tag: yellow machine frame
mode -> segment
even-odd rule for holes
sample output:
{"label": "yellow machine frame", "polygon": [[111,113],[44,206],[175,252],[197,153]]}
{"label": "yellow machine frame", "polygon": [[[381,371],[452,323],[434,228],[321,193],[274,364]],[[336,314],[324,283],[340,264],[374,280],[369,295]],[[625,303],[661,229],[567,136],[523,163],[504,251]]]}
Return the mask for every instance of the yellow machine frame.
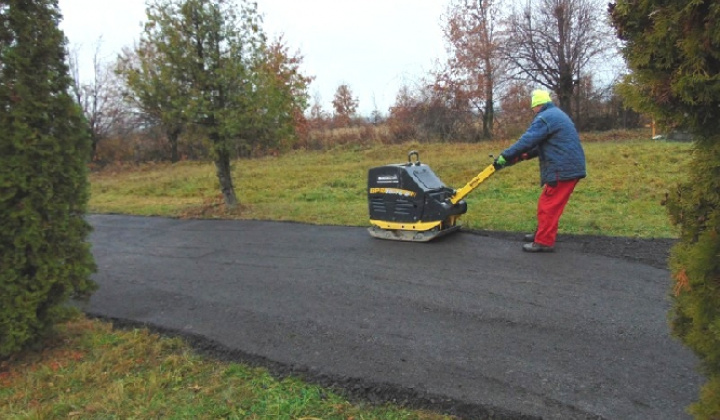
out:
{"label": "yellow machine frame", "polygon": [[[391,222],[376,220],[370,220],[371,225],[370,232],[373,236],[385,239],[393,239],[417,241],[428,241],[436,237],[457,230],[460,226],[455,223],[461,215],[454,215],[449,217],[445,220],[413,223]],[[489,177],[494,174],[496,170],[493,163],[484,169],[461,188],[455,191],[449,201],[454,205],[456,204],[474,190]]]}

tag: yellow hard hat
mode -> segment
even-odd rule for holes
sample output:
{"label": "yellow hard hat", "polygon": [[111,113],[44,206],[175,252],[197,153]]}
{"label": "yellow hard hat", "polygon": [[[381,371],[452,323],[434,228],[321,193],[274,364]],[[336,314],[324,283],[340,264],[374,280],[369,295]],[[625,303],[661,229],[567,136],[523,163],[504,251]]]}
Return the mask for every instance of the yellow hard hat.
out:
{"label": "yellow hard hat", "polygon": [[548,91],[542,90],[534,90],[532,93],[531,108],[535,108],[536,106],[546,104],[544,103],[553,102]]}

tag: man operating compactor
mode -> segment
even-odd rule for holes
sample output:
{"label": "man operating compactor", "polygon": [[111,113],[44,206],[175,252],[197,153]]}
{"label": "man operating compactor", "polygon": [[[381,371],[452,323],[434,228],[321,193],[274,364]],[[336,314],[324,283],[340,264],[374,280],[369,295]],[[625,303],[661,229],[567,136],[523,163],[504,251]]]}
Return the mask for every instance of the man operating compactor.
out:
{"label": "man operating compactor", "polygon": [[532,92],[531,107],[535,116],[530,126],[517,142],[502,152],[495,160],[495,167],[500,168],[514,164],[520,161],[539,157],[540,175],[542,191],[538,200],[537,213],[537,228],[534,234],[525,235],[526,244],[522,245],[525,252],[550,252],[554,250],[560,217],[579,180],[586,177],[586,166],[585,157],[578,133],[570,117],[553,103],[549,93],[543,90],[536,90]]}

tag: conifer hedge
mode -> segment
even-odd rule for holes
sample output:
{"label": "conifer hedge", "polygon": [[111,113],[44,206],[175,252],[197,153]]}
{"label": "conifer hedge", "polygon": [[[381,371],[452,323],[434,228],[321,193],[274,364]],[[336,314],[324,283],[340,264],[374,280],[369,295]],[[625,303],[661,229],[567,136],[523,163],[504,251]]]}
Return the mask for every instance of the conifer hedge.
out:
{"label": "conifer hedge", "polygon": [[0,3],[0,357],[9,355],[36,341],[67,311],[66,301],[73,295],[87,295],[96,287],[90,276],[95,267],[87,238],[91,228],[84,218],[89,191],[86,165],[90,152],[88,129],[80,111],[68,93],[70,81],[67,65],[64,34],[58,28],[60,16],[56,0],[5,0]]}
{"label": "conifer hedge", "polygon": [[680,240],[671,252],[670,269],[675,282],[671,295],[674,302],[670,315],[672,332],[699,356],[702,370],[708,379],[697,402],[689,408],[697,419],[720,420],[720,38],[720,2],[712,0],[620,0],[610,5],[611,18],[620,39],[624,42],[623,53],[632,72],[622,87],[623,95],[638,110],[651,113],[663,126],[689,129],[696,139],[693,158],[685,179],[670,195],[667,201],[669,215],[680,231]]}

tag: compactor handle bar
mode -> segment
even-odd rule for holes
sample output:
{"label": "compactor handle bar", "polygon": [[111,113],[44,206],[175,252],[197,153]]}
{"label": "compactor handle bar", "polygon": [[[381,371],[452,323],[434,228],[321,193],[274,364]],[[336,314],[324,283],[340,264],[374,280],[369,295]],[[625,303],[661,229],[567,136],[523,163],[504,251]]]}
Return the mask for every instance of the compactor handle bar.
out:
{"label": "compactor handle bar", "polygon": [[464,186],[456,191],[450,199],[450,200],[453,205],[456,204],[465,197],[476,188],[496,171],[494,164],[491,164],[473,178]]}

